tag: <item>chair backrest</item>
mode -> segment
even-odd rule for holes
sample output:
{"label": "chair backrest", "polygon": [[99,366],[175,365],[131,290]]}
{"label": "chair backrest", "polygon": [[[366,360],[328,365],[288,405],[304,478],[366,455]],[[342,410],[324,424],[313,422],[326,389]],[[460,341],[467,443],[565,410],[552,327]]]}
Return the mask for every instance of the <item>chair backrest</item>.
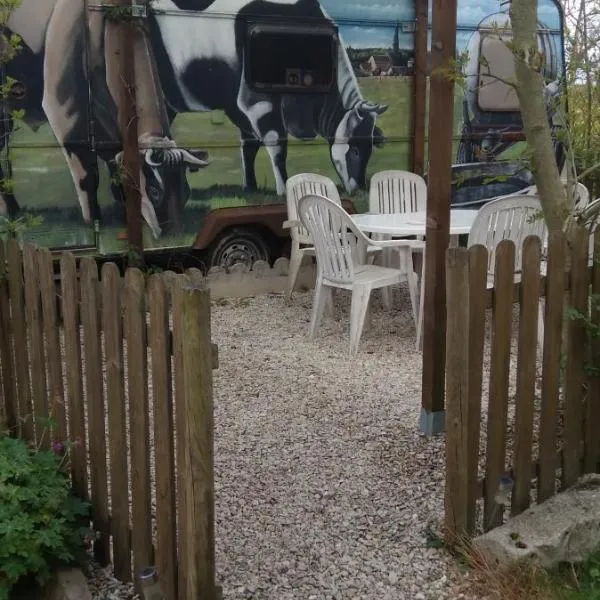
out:
{"label": "chair backrest", "polygon": [[489,251],[488,266],[488,274],[493,276],[495,265],[495,252],[500,241],[508,239],[515,243],[515,272],[521,272],[522,266],[522,245],[527,236],[536,235],[544,242],[547,235],[547,227],[542,215],[541,204],[538,197],[528,194],[517,194],[489,201],[479,210],[469,234],[468,245],[483,244]]}
{"label": "chair backrest", "polygon": [[315,248],[318,268],[323,277],[332,282],[342,284],[351,284],[354,278],[354,265],[357,260],[358,243],[368,244],[369,240],[357,227],[349,215],[342,206],[322,196],[316,195],[306,195],[300,199],[298,207],[299,216],[303,225],[309,232]]}
{"label": "chair backrest", "polygon": [[[288,220],[298,220],[298,203],[301,198],[310,194],[322,196],[328,198],[337,204],[341,206],[341,200],[337,188],[331,179],[322,175],[310,173],[301,173],[288,178],[286,184],[286,197]],[[311,244],[313,243],[307,230],[303,226],[291,227],[290,234],[292,239],[302,244]]]}
{"label": "chair backrest", "polygon": [[[589,204],[590,200],[590,195],[589,191],[585,185],[578,181],[575,186],[575,209],[583,209]],[[538,192],[537,187],[534,185],[526,188],[520,191],[519,194],[537,196]]]}
{"label": "chair backrest", "polygon": [[426,210],[427,196],[427,185],[424,179],[417,174],[399,170],[388,170],[379,172],[373,175],[370,182],[369,205],[370,212],[381,214],[418,212]]}

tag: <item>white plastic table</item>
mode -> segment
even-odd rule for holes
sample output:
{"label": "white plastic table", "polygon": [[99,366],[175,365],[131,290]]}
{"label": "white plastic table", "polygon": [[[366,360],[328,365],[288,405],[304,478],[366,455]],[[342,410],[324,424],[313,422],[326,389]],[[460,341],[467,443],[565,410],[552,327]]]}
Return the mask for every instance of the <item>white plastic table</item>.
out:
{"label": "white plastic table", "polygon": [[[426,212],[420,212],[409,213],[376,214],[368,213],[352,215],[354,221],[362,231],[390,236],[426,236]],[[455,237],[462,234],[469,234],[478,211],[466,209],[450,209],[450,236]]]}

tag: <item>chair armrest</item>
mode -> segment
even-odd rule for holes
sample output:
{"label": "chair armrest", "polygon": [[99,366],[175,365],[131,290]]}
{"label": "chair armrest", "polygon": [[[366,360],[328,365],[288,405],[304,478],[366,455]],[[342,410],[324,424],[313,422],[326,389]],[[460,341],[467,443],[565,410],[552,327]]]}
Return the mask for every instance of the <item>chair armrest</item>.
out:
{"label": "chair armrest", "polygon": [[283,222],[282,227],[284,229],[289,229],[300,226],[300,221],[298,220],[287,220]]}
{"label": "chair armrest", "polygon": [[424,242],[417,240],[395,239],[397,240],[373,240],[374,244],[379,247],[383,248],[392,247],[390,248],[398,247],[419,248],[423,248]]}

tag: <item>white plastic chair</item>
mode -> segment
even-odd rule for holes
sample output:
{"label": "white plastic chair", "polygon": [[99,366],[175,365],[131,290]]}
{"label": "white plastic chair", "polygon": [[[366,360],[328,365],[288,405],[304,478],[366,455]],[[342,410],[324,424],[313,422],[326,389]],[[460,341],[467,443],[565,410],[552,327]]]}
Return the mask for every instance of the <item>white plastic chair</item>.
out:
{"label": "white plastic chair", "polygon": [[[376,173],[371,177],[369,195],[369,212],[379,214],[387,214],[421,212],[425,212],[427,205],[427,185],[423,177],[417,174],[401,170],[384,170]],[[422,236],[417,236],[417,241],[412,242],[413,252],[423,253],[425,245]],[[393,250],[389,248],[384,251],[384,266],[393,266],[392,257]],[[391,239],[391,236],[373,234],[371,239],[376,240]],[[391,290],[387,289],[384,293],[384,301],[389,305]]]}
{"label": "white plastic chair", "polygon": [[[315,256],[315,250],[309,233],[300,222],[298,215],[298,203],[301,198],[311,194],[323,196],[341,206],[341,200],[337,188],[331,179],[323,175],[311,173],[301,173],[288,178],[286,185],[286,199],[288,218],[283,225],[283,229],[290,229],[291,243],[291,249],[286,296],[289,300],[292,295],[301,265],[305,256]],[[381,252],[380,248],[371,247],[368,251],[370,255]]]}
{"label": "white plastic chair", "polygon": [[[517,193],[513,195],[497,198],[486,203],[479,210],[468,237],[468,248],[479,243],[488,249],[488,277],[487,288],[492,288],[494,284],[495,262],[495,255],[498,244],[505,239],[512,240],[515,244],[515,282],[520,281],[522,270],[522,252],[524,239],[531,235],[537,235],[544,242],[547,237],[547,228],[541,212],[541,205],[538,197],[530,194]],[[421,293],[417,328],[417,347],[421,349],[423,318],[423,283],[424,277],[422,277],[420,292]],[[543,311],[539,311],[538,328],[539,340],[543,339]]]}
{"label": "white plastic chair", "polygon": [[286,297],[291,298],[302,262],[305,256],[315,256],[315,252],[309,232],[300,223],[298,215],[298,202],[304,195],[315,194],[326,197],[341,206],[341,200],[337,189],[333,181],[326,176],[310,173],[300,173],[287,179],[286,186],[287,221],[282,225],[284,229],[290,229],[291,243],[291,248]]}
{"label": "white plastic chair", "polygon": [[542,214],[542,208],[538,197],[531,194],[515,194],[490,201],[481,207],[476,217],[468,237],[468,246],[479,244],[484,245],[488,250],[488,283],[493,284],[496,248],[501,241],[506,239],[511,240],[515,243],[516,250],[515,259],[515,275],[520,277],[522,266],[522,247],[526,236],[536,235],[544,242],[547,236],[547,227]]}
{"label": "white plastic chair", "polygon": [[[427,185],[425,181],[420,175],[406,171],[398,170],[385,170],[373,175],[370,182],[369,201],[369,209],[370,213],[383,214],[425,212],[427,205]],[[413,245],[414,251],[422,251],[425,243]],[[424,236],[417,236],[417,239],[422,240]]]}
{"label": "white plastic chair", "polygon": [[[580,182],[575,183],[575,205],[576,209],[581,209],[586,207],[590,202],[590,193],[586,186]],[[538,196],[538,192],[536,184],[519,191],[518,194]],[[513,196],[511,195],[507,196],[503,196],[503,198]]]}
{"label": "white plastic chair", "polygon": [[[352,353],[357,353],[372,290],[386,287],[407,281],[409,286],[413,315],[416,322],[416,303],[417,285],[410,258],[411,246],[409,241],[405,242],[403,268],[397,269],[367,263],[367,249],[372,242],[356,225],[348,213],[339,205],[323,196],[315,195],[306,195],[299,201],[298,210],[301,222],[310,233],[316,251],[317,263],[317,280],[315,290],[309,336],[313,339],[322,318],[327,299],[334,287],[352,291],[351,305],[350,348]],[[381,241],[381,247],[392,245],[399,246],[398,241]]]}
{"label": "white plastic chair", "polygon": [[371,212],[382,214],[420,212],[426,210],[427,196],[427,186],[425,180],[418,174],[400,170],[388,170],[375,173],[370,180],[369,207]]}

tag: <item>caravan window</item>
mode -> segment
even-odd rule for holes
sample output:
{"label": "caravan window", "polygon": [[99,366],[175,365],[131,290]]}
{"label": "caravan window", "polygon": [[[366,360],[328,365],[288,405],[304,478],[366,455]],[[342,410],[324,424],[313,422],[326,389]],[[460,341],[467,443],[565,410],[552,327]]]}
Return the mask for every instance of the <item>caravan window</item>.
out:
{"label": "caravan window", "polygon": [[249,27],[246,48],[246,68],[248,83],[255,89],[287,92],[291,91],[326,92],[333,86],[336,80],[337,46],[337,32],[333,26],[317,26],[269,24],[254,24]]}

